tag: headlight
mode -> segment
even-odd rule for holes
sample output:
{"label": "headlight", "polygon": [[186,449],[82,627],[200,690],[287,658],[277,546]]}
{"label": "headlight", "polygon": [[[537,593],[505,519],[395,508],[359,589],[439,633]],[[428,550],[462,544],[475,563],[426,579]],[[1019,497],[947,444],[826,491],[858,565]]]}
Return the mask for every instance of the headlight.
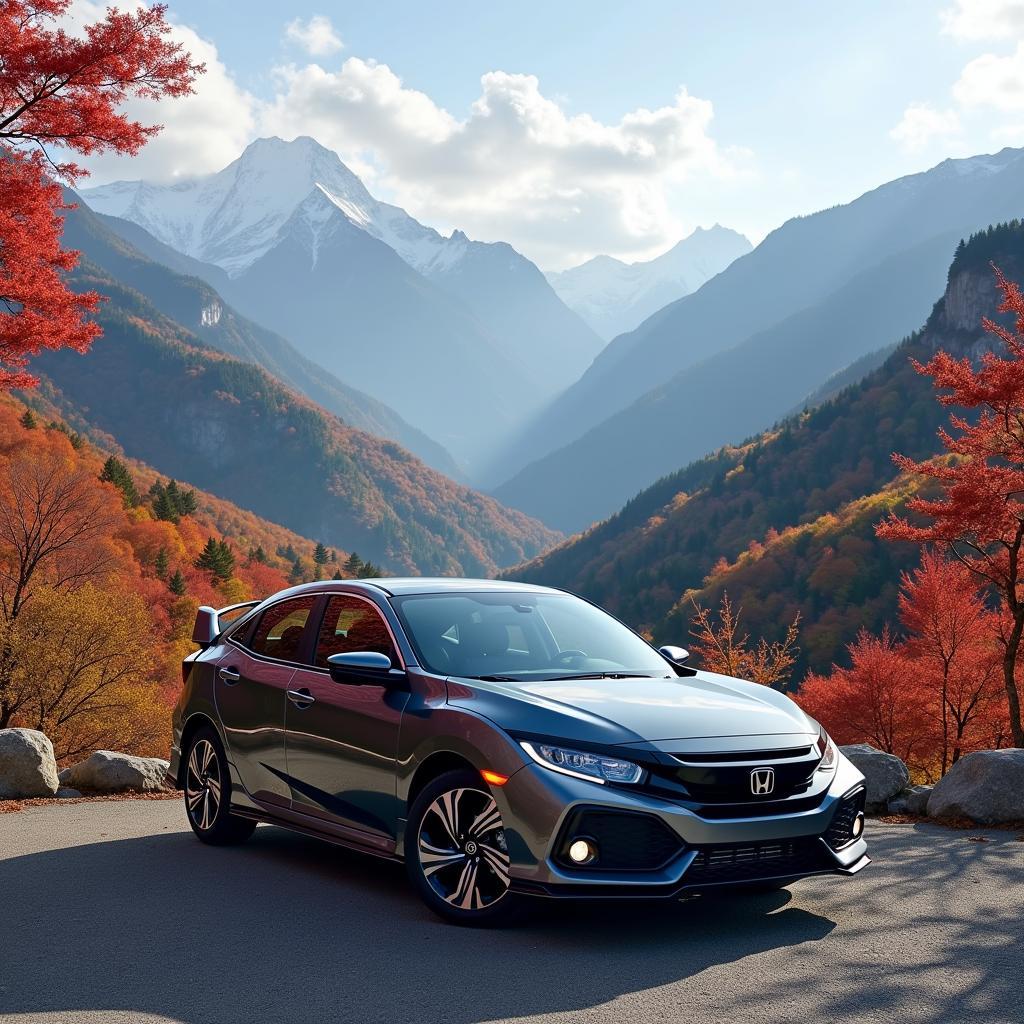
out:
{"label": "headlight", "polygon": [[818,749],[821,754],[821,759],[818,766],[818,770],[828,770],[834,767],[836,758],[836,749],[831,739],[825,731],[821,728],[817,742]]}
{"label": "headlight", "polygon": [[637,783],[643,775],[643,769],[635,763],[617,758],[540,743],[522,741],[521,746],[532,759],[546,768],[574,777],[598,782]]}

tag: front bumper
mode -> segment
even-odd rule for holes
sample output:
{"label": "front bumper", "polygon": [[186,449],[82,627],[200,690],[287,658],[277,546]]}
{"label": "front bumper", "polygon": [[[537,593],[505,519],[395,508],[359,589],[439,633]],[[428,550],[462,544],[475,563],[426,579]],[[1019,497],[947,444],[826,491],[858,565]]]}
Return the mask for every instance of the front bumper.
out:
{"label": "front bumper", "polygon": [[[841,755],[834,771],[822,783],[823,797],[812,809],[766,816],[708,819],[673,801],[620,787],[606,786],[562,775],[532,764],[515,773],[504,787],[493,792],[503,813],[514,890],[535,895],[593,898],[670,898],[685,892],[705,891],[731,885],[789,881],[814,875],[853,875],[870,863],[863,836],[840,845],[829,828],[860,799],[864,776]],[[573,869],[560,854],[567,833],[582,814],[594,811],[641,814],[648,825],[662,823],[672,844],[656,866],[624,869],[595,866]],[[639,842],[647,843],[646,834],[638,830]]]}

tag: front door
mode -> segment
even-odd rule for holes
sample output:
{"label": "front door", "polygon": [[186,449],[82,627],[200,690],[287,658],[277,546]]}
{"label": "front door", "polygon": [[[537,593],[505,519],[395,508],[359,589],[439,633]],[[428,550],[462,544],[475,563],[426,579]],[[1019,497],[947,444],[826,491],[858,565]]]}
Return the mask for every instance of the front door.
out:
{"label": "front door", "polygon": [[286,697],[298,664],[306,625],[317,598],[310,596],[283,601],[266,609],[252,629],[245,631],[243,637],[226,645],[226,653],[219,660],[216,684],[216,703],[223,727],[229,757],[243,786],[252,798],[266,804],[288,807],[291,802],[285,751],[285,717]]}
{"label": "front door", "polygon": [[[334,682],[327,668],[327,657],[340,652],[375,651],[389,655],[394,667],[401,664],[386,622],[371,601],[349,594],[335,594],[327,600],[317,634],[312,666],[298,670],[290,685],[293,696],[286,709],[288,765],[292,788],[293,809],[378,836],[393,839],[397,831],[396,760],[401,716],[409,696],[402,673],[396,671],[392,682],[371,676],[345,683]],[[293,697],[308,694],[308,702]]]}

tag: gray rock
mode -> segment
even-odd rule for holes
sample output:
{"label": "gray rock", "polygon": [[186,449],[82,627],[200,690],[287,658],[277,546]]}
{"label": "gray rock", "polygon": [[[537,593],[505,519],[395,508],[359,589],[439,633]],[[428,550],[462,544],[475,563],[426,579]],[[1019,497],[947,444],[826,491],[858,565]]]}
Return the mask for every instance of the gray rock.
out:
{"label": "gray rock", "polygon": [[935,785],[928,803],[928,814],[933,817],[965,817],[983,824],[993,824],[1024,821],[1024,748],[1011,748],[999,750],[977,751],[968,754],[950,768],[949,772]]}
{"label": "gray rock", "polygon": [[58,772],[58,779],[62,786],[67,782],[70,777],[71,768],[65,768]]}
{"label": "gray rock", "polygon": [[165,774],[169,767],[169,761],[157,758],[144,758],[111,751],[96,751],[83,761],[62,772],[60,781],[64,785],[78,789],[96,792],[153,791],[163,789]]}
{"label": "gray rock", "polygon": [[83,797],[83,795],[80,791],[72,788],[62,787],[56,791],[55,797],[59,799],[71,799]]}
{"label": "gray rock", "polygon": [[933,787],[926,785],[913,785],[902,790],[888,801],[888,812],[892,814],[900,814],[922,816],[927,815],[927,805]]}
{"label": "gray rock", "polygon": [[45,734],[36,730],[20,728],[0,729],[0,799],[21,799],[52,796],[58,790],[58,778],[52,743]]}
{"label": "gray rock", "polygon": [[841,751],[865,776],[866,784],[866,809],[874,813],[886,809],[887,801],[909,785],[909,772],[903,761],[894,755],[883,752],[866,743],[839,747]]}

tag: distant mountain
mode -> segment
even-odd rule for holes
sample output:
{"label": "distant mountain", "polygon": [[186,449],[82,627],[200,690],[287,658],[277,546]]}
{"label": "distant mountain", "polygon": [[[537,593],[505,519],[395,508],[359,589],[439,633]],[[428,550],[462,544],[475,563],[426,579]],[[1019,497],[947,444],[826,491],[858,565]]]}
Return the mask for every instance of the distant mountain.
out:
{"label": "distant mountain", "polygon": [[352,550],[390,570],[409,573],[485,575],[548,547],[558,537],[535,521],[431,470],[398,445],[353,429],[252,364],[213,350],[141,295],[86,259],[72,277],[76,288],[94,288],[107,298],[96,317],[105,332],[84,358],[68,351],[44,353],[32,364],[87,421],[116,440],[129,456],[144,460],[164,474],[189,481],[260,516],[332,546]]}
{"label": "distant mountain", "polygon": [[[614,339],[583,376],[515,439],[491,472],[508,480],[493,491],[505,501],[564,529],[578,529],[606,515],[646,485],[679,465],[771,425],[831,376],[886,342],[906,335],[924,320],[941,285],[956,242],[989,224],[1019,216],[1024,188],[1024,151],[1007,149],[994,156],[944,162],[927,172],[891,182],[849,204],[788,222],[698,290],[657,313],[633,332]],[[555,494],[551,488],[566,479],[574,480],[570,491]]]}
{"label": "distant mountain", "polygon": [[899,572],[917,560],[918,547],[879,541],[873,527],[890,508],[900,507],[917,485],[897,475],[890,456],[895,450],[920,459],[942,450],[935,433],[950,413],[936,401],[931,381],[914,371],[910,358],[926,361],[937,348],[975,359],[991,345],[980,325],[981,316],[995,316],[998,298],[989,262],[994,261],[1013,279],[1024,281],[1024,227],[1019,222],[977,235],[957,255],[948,272],[948,286],[923,329],[904,341],[878,368],[825,403],[740,446],[726,448],[664,478],[632,499],[615,515],[532,562],[507,571],[511,578],[568,588],[607,606],[632,625],[650,629],[658,643],[687,643],[692,598],[716,606],[724,590],[743,608],[743,629],[755,637],[780,638],[797,611],[803,619],[797,679],[808,668],[821,672],[845,658],[845,646],[862,626],[874,631],[895,618]]}
{"label": "distant mountain", "polygon": [[[145,295],[161,312],[183,326],[212,347],[259,366],[339,417],[348,425],[396,442],[445,475],[459,476],[458,468],[448,452],[380,401],[345,384],[295,350],[287,340],[237,313],[210,284],[199,278],[198,271],[214,279],[223,271],[177,253],[132,223],[93,213],[76,194],[68,192],[67,199],[78,207],[66,215],[63,236],[65,244],[82,252],[89,260],[121,282]],[[221,286],[228,284],[225,274]]]}
{"label": "distant mountain", "polygon": [[649,261],[629,263],[602,254],[574,268],[546,274],[547,279],[565,304],[581,316],[606,341],[634,329],[650,316],[668,304],[693,292],[752,248],[748,239],[740,233],[716,224],[710,229],[698,228],[662,255]]}
{"label": "distant mountain", "polygon": [[469,465],[477,464],[494,444],[580,375],[602,346],[602,340],[560,301],[537,268],[508,245],[474,242],[458,231],[446,238],[392,205],[377,202],[336,155],[303,136],[289,143],[276,138],[254,141],[238,159],[217,174],[169,186],[123,181],[82,192],[94,209],[135,223],[184,256],[221,268],[229,282],[202,276],[247,315],[290,338],[303,353],[350,383],[386,402]]}

